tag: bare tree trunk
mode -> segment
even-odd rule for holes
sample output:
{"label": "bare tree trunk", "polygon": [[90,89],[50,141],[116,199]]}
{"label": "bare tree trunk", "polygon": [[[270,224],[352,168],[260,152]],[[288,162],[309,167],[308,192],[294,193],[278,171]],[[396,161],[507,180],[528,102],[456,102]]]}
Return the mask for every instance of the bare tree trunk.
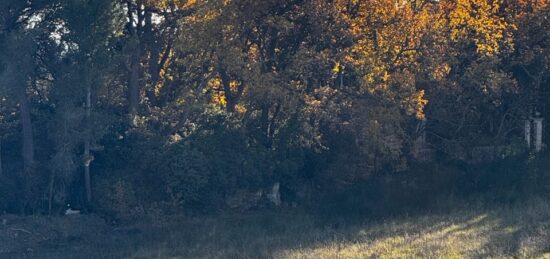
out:
{"label": "bare tree trunk", "polygon": [[24,165],[24,173],[28,175],[32,173],[34,161],[34,148],[31,117],[30,113],[30,109],[26,94],[25,88],[22,88],[19,92],[20,117],[22,129],[22,137],[23,135],[22,144],[22,154]]}
{"label": "bare tree trunk", "polygon": [[[136,1],[134,6],[134,1],[130,0],[126,0],[127,8],[127,14],[128,20],[127,27],[128,33],[136,42],[135,48],[131,57],[130,63],[128,83],[128,91],[129,113],[130,125],[135,125],[135,119],[138,114],[139,98],[140,93],[139,84],[140,74],[141,48],[142,46],[140,36],[142,29],[143,16],[142,9],[142,1]],[[137,16],[137,21],[135,21],[135,13]]]}
{"label": "bare tree trunk", "polygon": [[55,177],[55,170],[52,170],[50,175],[49,184],[48,202],[48,214],[51,215],[53,200],[53,192]]}
{"label": "bare tree trunk", "polygon": [[86,103],[86,122],[88,127],[87,129],[85,142],[84,153],[84,175],[86,195],[86,200],[89,205],[92,200],[91,180],[90,171],[90,165],[93,160],[93,156],[90,153],[90,149],[91,127],[90,129],[91,123],[90,124],[91,116],[91,87],[89,84],[87,88]]}
{"label": "bare tree trunk", "polygon": [[22,156],[23,160],[22,185],[22,191],[24,198],[23,203],[20,209],[22,214],[24,215],[25,209],[31,200],[32,178],[34,166],[34,148],[31,117],[29,103],[27,99],[25,86],[20,88],[22,89],[18,89],[18,95],[20,110],[20,119],[22,131]]}
{"label": "bare tree trunk", "polygon": [[[138,53],[134,54],[133,53],[130,70],[129,87],[129,107],[130,121],[133,126],[135,117],[137,114],[139,102],[139,78],[140,62],[140,58]],[[135,50],[138,52],[140,50]]]}
{"label": "bare tree trunk", "polygon": [[265,148],[270,146],[269,135],[269,109],[270,109],[269,105],[262,105],[261,112],[260,122],[260,126],[263,138],[264,138],[264,144]]}

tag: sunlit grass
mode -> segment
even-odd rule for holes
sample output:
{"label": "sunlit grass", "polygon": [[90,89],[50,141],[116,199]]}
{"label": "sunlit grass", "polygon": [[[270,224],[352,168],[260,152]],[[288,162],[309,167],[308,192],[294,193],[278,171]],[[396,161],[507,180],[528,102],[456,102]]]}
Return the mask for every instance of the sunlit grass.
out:
{"label": "sunlit grass", "polygon": [[174,219],[162,226],[151,226],[144,224],[121,227],[107,227],[100,231],[96,228],[87,230],[80,227],[77,234],[71,224],[78,225],[79,219],[52,218],[48,219],[32,219],[28,224],[33,226],[46,225],[61,232],[57,238],[40,239],[36,242],[4,254],[0,253],[0,257],[83,258],[502,258],[550,258],[550,203],[546,200],[536,200],[523,204],[509,207],[477,208],[465,208],[445,213],[423,213],[413,216],[399,216],[382,219],[346,220],[345,217],[333,220],[311,215],[306,212],[283,212],[196,218],[192,219]]}
{"label": "sunlit grass", "polygon": [[375,225],[361,226],[356,235],[350,234],[349,240],[334,240],[312,247],[288,249],[279,253],[276,257],[283,258],[413,258],[440,258],[533,257],[548,258],[550,254],[550,208],[547,202],[540,201],[536,203],[519,207],[494,209],[481,212],[473,210],[464,210],[445,215],[430,215],[397,219]]}

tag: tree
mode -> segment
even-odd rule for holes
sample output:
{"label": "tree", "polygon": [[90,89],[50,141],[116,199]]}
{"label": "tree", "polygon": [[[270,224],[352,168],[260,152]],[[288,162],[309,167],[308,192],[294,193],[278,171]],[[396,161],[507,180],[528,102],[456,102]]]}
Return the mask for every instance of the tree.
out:
{"label": "tree", "polygon": [[24,181],[23,188],[26,198],[29,198],[31,185],[29,181],[33,176],[33,169],[35,165],[35,151],[32,122],[31,117],[31,109],[27,94],[28,86],[34,84],[35,77],[34,70],[36,62],[36,51],[37,49],[35,23],[32,19],[38,17],[45,4],[40,1],[25,2],[15,1],[2,2],[0,9],[2,13],[2,20],[0,24],[0,45],[2,49],[0,56],[3,62],[2,85],[10,96],[14,97],[18,100],[22,139],[23,177]]}
{"label": "tree", "polygon": [[[50,180],[50,210],[52,205],[53,185],[58,175],[61,181],[66,181],[70,183],[76,169],[80,163],[84,171],[83,177],[84,181],[85,199],[88,206],[92,203],[92,178],[90,170],[91,162],[95,159],[92,152],[98,150],[97,140],[102,137],[105,118],[93,110],[93,104],[99,101],[98,91],[105,86],[105,81],[110,72],[108,65],[112,63],[116,56],[114,45],[117,39],[115,33],[121,29],[120,24],[116,18],[116,9],[113,1],[106,1],[84,2],[64,2],[58,17],[57,24],[63,26],[56,43],[56,47],[51,50],[54,54],[51,60],[50,69],[54,81],[54,85],[51,94],[56,116],[51,125],[51,130],[56,133],[56,153],[52,161],[52,172]],[[82,156],[78,154],[77,148],[83,146]]]}
{"label": "tree", "polygon": [[121,1],[126,12],[126,18],[127,22],[125,31],[127,43],[127,49],[129,53],[127,66],[128,72],[128,107],[131,121],[135,121],[139,109],[139,104],[143,101],[142,97],[142,91],[144,91],[149,103],[154,106],[157,105],[156,98],[158,90],[162,88],[162,79],[161,74],[165,72],[170,56],[173,55],[173,43],[177,29],[177,22],[182,19],[192,14],[194,10],[195,1],[186,0],[164,1],[132,0]]}
{"label": "tree", "polygon": [[463,1],[441,1],[441,17],[434,27],[436,29],[431,36],[435,43],[432,48],[423,50],[424,65],[429,68],[422,76],[422,83],[426,89],[427,97],[430,101],[427,114],[430,119],[429,134],[435,148],[455,158],[469,159],[469,153],[473,147],[482,145],[496,147],[517,141],[512,137],[517,131],[519,119],[524,112],[523,100],[518,95],[518,84],[506,67],[509,58],[514,49],[514,38],[515,24],[508,19],[502,1],[484,1],[467,0]]}

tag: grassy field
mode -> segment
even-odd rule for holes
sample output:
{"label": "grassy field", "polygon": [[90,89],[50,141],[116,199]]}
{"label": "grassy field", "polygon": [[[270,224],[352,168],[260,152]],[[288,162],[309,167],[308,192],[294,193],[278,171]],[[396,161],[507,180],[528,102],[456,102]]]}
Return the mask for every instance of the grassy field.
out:
{"label": "grassy field", "polygon": [[373,220],[347,220],[343,217],[332,219],[321,218],[302,212],[281,212],[188,219],[171,219],[166,221],[120,227],[107,225],[99,218],[87,215],[71,217],[20,217],[5,215],[0,218],[0,258],[421,258],[484,258],[489,257],[550,258],[550,202],[543,200],[532,200],[523,204],[505,207],[479,208],[466,207],[443,213],[427,213]]}

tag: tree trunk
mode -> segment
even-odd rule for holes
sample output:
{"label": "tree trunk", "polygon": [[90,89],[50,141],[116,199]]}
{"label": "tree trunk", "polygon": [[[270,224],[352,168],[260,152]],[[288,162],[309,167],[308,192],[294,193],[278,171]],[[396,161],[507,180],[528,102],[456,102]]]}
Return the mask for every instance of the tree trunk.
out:
{"label": "tree trunk", "polygon": [[232,92],[231,85],[231,79],[230,77],[224,68],[220,65],[219,71],[221,79],[221,81],[226,101],[226,112],[231,113],[235,112],[235,106],[236,104],[235,97]]}
{"label": "tree trunk", "polygon": [[[162,53],[161,54],[161,49],[157,46],[152,46],[150,54],[151,56],[149,62],[150,86],[147,90],[147,96],[150,103],[154,106],[158,106],[159,104],[157,97],[155,93],[157,86],[161,80],[160,73],[168,61],[172,47],[170,41]],[[153,42],[152,38],[150,42]]]}
{"label": "tree trunk", "polygon": [[31,117],[29,103],[27,99],[25,86],[20,88],[22,89],[18,89],[18,95],[20,110],[20,118],[22,134],[22,149],[23,167],[23,171],[21,176],[22,184],[22,191],[24,198],[20,208],[21,210],[21,214],[24,214],[26,208],[32,198],[32,192],[31,194],[32,186],[32,180],[34,165],[34,148]]}
{"label": "tree trunk", "polygon": [[[135,118],[137,114],[139,102],[139,78],[140,62],[140,58],[138,53],[134,54],[133,53],[130,70],[129,87],[129,107],[130,121],[133,126]],[[135,50],[138,52],[140,50]]]}
{"label": "tree trunk", "polygon": [[2,162],[2,150],[1,145],[2,145],[1,141],[1,137],[0,139],[0,179],[3,175],[3,171]]}
{"label": "tree trunk", "polygon": [[34,148],[31,117],[30,113],[30,109],[26,94],[26,89],[22,88],[19,92],[20,117],[22,129],[22,154],[24,165],[24,173],[29,176],[32,172],[34,163]]}
{"label": "tree trunk", "polygon": [[86,200],[89,205],[92,200],[91,182],[90,169],[90,165],[93,159],[90,153],[91,131],[91,122],[90,124],[91,116],[91,87],[89,86],[87,87],[86,106],[86,119],[87,129],[85,142],[84,149],[84,178],[85,182]]}
{"label": "tree trunk", "polygon": [[269,147],[270,146],[269,141],[269,108],[271,108],[267,105],[263,105],[261,109],[260,126],[263,138],[264,138],[264,145],[265,147]]}
{"label": "tree trunk", "polygon": [[90,154],[90,141],[86,139],[85,148],[85,155],[86,159],[84,162],[84,176],[85,180],[86,200],[89,205],[90,204],[92,200],[91,180],[90,171],[90,165],[92,160]]}
{"label": "tree trunk", "polygon": [[[127,15],[128,21],[127,26],[128,34],[134,38],[137,42],[137,43],[130,58],[130,63],[128,83],[128,89],[129,115],[130,125],[135,125],[135,120],[138,113],[139,99],[140,60],[141,58],[141,45],[139,33],[140,33],[141,23],[143,18],[141,12],[142,7],[140,0],[135,7],[132,0],[126,1],[127,7]],[[138,20],[134,26],[134,10],[137,14]]]}
{"label": "tree trunk", "polygon": [[54,189],[53,191],[54,186],[55,176],[55,170],[52,170],[51,174],[50,175],[49,183],[48,204],[48,214],[51,215],[52,209],[53,199],[53,195]]}

